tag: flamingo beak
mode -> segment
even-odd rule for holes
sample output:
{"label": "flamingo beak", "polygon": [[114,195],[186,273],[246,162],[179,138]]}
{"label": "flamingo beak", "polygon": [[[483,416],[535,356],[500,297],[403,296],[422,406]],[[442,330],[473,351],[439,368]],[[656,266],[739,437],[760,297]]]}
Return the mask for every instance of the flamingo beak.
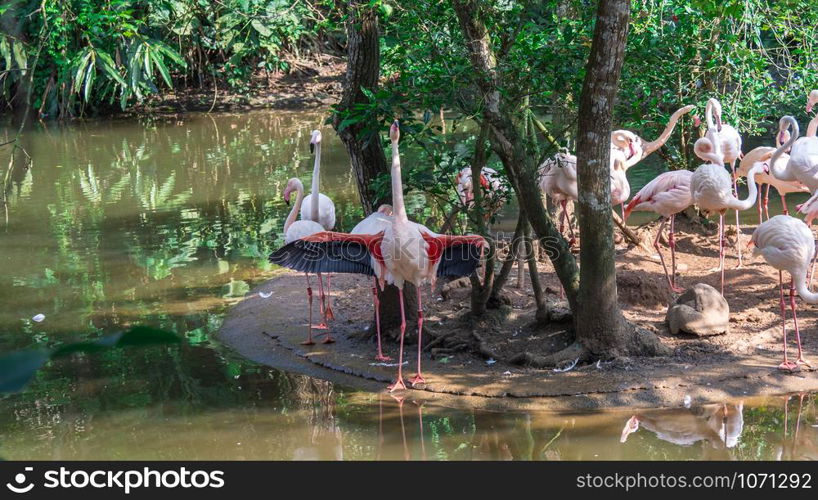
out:
{"label": "flamingo beak", "polygon": [[809,113],[812,111],[813,107],[814,104],[812,102],[808,102],[806,106],[806,112]]}
{"label": "flamingo beak", "polygon": [[309,146],[310,152],[310,154],[314,154],[314,150],[315,146],[313,142],[311,142]]}
{"label": "flamingo beak", "polygon": [[701,120],[699,116],[698,115],[694,115],[693,117],[693,121],[694,127],[699,127],[701,124]]}
{"label": "flamingo beak", "polygon": [[284,200],[288,207],[290,204],[290,194],[288,190],[283,196]]}
{"label": "flamingo beak", "polygon": [[786,142],[785,139],[785,135],[784,131],[781,131],[779,134],[779,142],[783,144]]}
{"label": "flamingo beak", "polygon": [[629,159],[636,155],[636,150],[634,144],[633,146],[633,142],[629,142]]}

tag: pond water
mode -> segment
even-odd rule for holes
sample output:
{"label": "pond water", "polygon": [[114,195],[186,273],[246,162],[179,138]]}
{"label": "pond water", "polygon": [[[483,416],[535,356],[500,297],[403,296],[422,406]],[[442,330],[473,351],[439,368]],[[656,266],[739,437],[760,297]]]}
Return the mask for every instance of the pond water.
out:
{"label": "pond water", "polygon": [[[767,399],[676,410],[638,412],[639,429],[620,444],[622,429],[634,413],[606,412],[574,414],[524,411],[492,412],[396,400],[387,395],[361,392],[311,378],[260,366],[240,358],[214,338],[225,312],[253,286],[275,274],[266,257],[274,249],[287,209],[279,195],[289,177],[298,176],[308,185],[312,163],[307,148],[311,129],[321,127],[327,115],[256,112],[243,114],[198,115],[137,121],[95,121],[68,126],[42,125],[26,133],[22,142],[34,161],[31,169],[16,167],[9,172],[5,208],[0,223],[0,352],[96,337],[135,324],[153,325],[185,336],[184,344],[79,355],[49,364],[23,392],[0,399],[0,458],[9,459],[461,459],[761,459],[818,458],[817,395]],[[325,127],[322,188],[332,194],[339,211],[339,225],[348,230],[359,216],[354,180],[341,142]],[[658,164],[645,164],[628,172],[635,191],[658,172]],[[0,165],[9,165],[8,146],[0,151]],[[502,217],[500,228],[515,216],[511,206]]]}

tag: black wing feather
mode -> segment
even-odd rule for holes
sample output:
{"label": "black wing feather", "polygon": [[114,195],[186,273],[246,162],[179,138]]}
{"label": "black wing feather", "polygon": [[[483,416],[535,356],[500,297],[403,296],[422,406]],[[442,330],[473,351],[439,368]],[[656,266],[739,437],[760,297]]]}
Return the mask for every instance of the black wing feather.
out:
{"label": "black wing feather", "polygon": [[278,265],[301,272],[313,274],[320,273],[347,273],[373,276],[374,272],[371,265],[371,256],[366,246],[361,243],[346,241],[312,242],[301,240],[296,240],[280,248],[270,255],[269,261]]}
{"label": "black wing feather", "polygon": [[443,252],[437,272],[437,277],[461,277],[470,275],[478,268],[482,254],[482,246],[477,244],[462,243],[452,245],[446,248]]}

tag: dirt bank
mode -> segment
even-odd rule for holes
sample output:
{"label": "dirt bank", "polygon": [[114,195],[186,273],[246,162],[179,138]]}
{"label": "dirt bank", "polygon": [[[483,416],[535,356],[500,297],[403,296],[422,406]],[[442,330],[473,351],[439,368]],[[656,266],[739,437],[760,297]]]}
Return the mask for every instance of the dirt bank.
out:
{"label": "dirt bank", "polygon": [[[670,336],[663,319],[671,299],[659,261],[635,248],[619,248],[617,258],[619,298],[627,319],[656,333],[673,351],[672,356],[659,358],[624,358],[574,368],[565,372],[530,368],[509,362],[520,353],[547,354],[566,346],[571,340],[570,319],[545,325],[534,325],[530,285],[527,280],[523,288],[507,287],[510,305],[475,323],[468,316],[469,288],[456,286],[424,294],[428,332],[424,360],[427,392],[495,398],[506,397],[527,398],[525,404],[554,408],[643,407],[680,406],[688,395],[693,402],[720,401],[730,398],[818,389],[818,374],[808,368],[791,375],[776,370],[782,353],[777,284],[778,274],[760,259],[749,259],[743,268],[735,269],[734,247],[730,247],[726,273],[725,296],[731,308],[730,333],[707,338]],[[306,300],[302,276],[287,273],[258,287],[229,314],[220,334],[223,340],[244,355],[263,364],[292,368],[297,358],[299,371],[368,389],[383,388],[394,376],[395,367],[373,362],[374,342],[367,335],[371,320],[370,280],[352,275],[333,277],[335,320],[332,331],[338,341],[334,344],[305,347],[299,344],[306,334]],[[701,282],[718,288],[718,274],[708,271],[718,265],[717,246],[710,230],[680,222],[677,238],[681,285],[686,287]],[[818,359],[817,308],[801,304],[799,318],[807,359]],[[564,306],[558,300],[559,285],[549,263],[540,263],[540,274],[555,312]],[[413,375],[415,346],[409,346],[407,372]],[[649,239],[657,224],[650,224],[637,230]],[[396,358],[397,344],[389,339],[387,353]],[[742,245],[746,245],[753,228],[745,227]],[[486,348],[497,357],[486,359]]]}

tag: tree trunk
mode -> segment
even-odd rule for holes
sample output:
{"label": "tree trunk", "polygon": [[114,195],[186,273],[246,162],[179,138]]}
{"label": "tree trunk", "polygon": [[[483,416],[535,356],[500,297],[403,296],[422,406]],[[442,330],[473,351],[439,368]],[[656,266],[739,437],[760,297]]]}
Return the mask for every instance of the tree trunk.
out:
{"label": "tree trunk", "polygon": [[349,3],[346,14],[347,48],[347,68],[341,98],[333,117],[333,126],[347,149],[356,177],[359,195],[365,214],[372,213],[379,205],[388,201],[378,198],[373,189],[374,181],[378,176],[389,173],[380,137],[376,135],[368,137],[361,136],[365,129],[378,130],[376,124],[359,122],[338,130],[346,115],[353,113],[355,104],[368,102],[361,88],[376,92],[378,85],[380,57],[378,16],[376,10],[370,6],[368,1],[358,0]]}
{"label": "tree trunk", "polygon": [[558,231],[551,217],[544,208],[537,178],[537,161],[527,152],[528,138],[518,129],[513,117],[514,109],[503,106],[496,69],[496,62],[489,35],[480,14],[481,3],[476,0],[455,0],[454,5],[466,42],[467,49],[475,74],[476,81],[483,100],[483,115],[491,127],[490,137],[493,149],[502,161],[521,206],[541,244],[546,250],[565,291],[570,307],[574,310],[579,281],[579,274],[575,260],[564,237]]}
{"label": "tree trunk", "polygon": [[630,0],[599,0],[596,24],[580,101],[577,146],[578,196],[577,213],[582,243],[580,249],[580,284],[574,317],[577,340],[594,357],[611,357],[624,354],[648,354],[656,351],[659,340],[647,341],[644,335],[637,336],[634,329],[624,318],[618,304],[612,215],[610,201],[610,137],[613,107],[624,57],[630,10]]}
{"label": "tree trunk", "polygon": [[525,233],[525,254],[527,261],[530,279],[536,307],[535,317],[537,322],[543,324],[549,322],[549,313],[545,295],[539,277],[537,265],[537,260],[536,249],[532,238],[530,225],[526,222]]}

